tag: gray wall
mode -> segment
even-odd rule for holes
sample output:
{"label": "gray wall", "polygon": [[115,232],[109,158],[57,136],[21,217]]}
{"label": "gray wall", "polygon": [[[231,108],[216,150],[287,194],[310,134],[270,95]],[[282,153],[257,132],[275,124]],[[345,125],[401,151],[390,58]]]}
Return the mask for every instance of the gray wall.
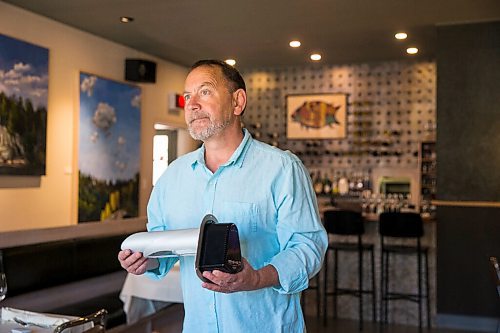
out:
{"label": "gray wall", "polygon": [[[438,199],[449,201],[477,201],[500,202],[500,21],[476,24],[445,26],[438,28],[437,84],[437,179]],[[437,242],[437,313],[490,317],[498,317],[500,309],[487,258],[492,255],[500,256],[500,208],[493,208],[449,206],[438,207]]]}

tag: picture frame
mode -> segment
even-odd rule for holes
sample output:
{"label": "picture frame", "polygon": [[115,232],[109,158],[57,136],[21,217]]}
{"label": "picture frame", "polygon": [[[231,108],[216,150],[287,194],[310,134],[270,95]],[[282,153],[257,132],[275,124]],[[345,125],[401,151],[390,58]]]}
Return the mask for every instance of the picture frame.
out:
{"label": "picture frame", "polygon": [[15,38],[0,34],[0,176],[42,176],[46,174],[47,117],[48,102],[49,58],[49,49]]}
{"label": "picture frame", "polygon": [[343,93],[325,93],[321,94],[292,94],[286,96],[287,128],[287,139],[341,139],[346,137],[347,117],[347,99],[348,95]]}
{"label": "picture frame", "polygon": [[141,90],[139,86],[109,79],[90,73],[80,72],[79,79],[79,101],[78,176],[78,223],[111,219],[113,220],[138,216],[140,164]]}

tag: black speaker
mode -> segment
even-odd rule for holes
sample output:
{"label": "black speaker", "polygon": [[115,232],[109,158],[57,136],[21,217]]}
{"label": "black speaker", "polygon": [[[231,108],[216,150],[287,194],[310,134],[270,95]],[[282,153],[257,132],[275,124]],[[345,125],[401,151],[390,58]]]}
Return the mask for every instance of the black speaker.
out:
{"label": "black speaker", "polygon": [[125,80],[135,82],[152,83],[156,83],[156,63],[151,61],[140,59],[126,59],[125,64]]}
{"label": "black speaker", "polygon": [[211,282],[201,275],[205,271],[219,270],[223,272],[234,274],[240,272],[243,268],[238,230],[235,224],[231,223],[218,223],[217,219],[212,215],[208,214],[204,218],[200,227],[197,251],[195,262],[195,269],[198,276],[202,281]]}

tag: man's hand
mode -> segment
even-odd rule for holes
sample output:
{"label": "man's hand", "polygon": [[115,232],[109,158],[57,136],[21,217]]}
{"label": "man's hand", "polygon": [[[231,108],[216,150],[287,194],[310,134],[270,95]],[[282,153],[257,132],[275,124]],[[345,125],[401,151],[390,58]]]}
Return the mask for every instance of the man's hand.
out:
{"label": "man's hand", "polygon": [[144,257],[141,252],[132,253],[132,251],[128,249],[122,250],[118,253],[118,259],[122,267],[128,272],[137,275],[141,275],[147,270],[148,258]]}
{"label": "man's hand", "polygon": [[202,282],[202,287],[213,291],[225,293],[231,293],[241,291],[248,291],[255,290],[276,285],[279,285],[278,273],[274,267],[270,265],[266,266],[259,270],[254,269],[245,258],[242,258],[243,266],[243,270],[240,272],[235,274],[231,274],[215,270],[211,272],[207,271],[203,272],[203,276],[213,283]]}

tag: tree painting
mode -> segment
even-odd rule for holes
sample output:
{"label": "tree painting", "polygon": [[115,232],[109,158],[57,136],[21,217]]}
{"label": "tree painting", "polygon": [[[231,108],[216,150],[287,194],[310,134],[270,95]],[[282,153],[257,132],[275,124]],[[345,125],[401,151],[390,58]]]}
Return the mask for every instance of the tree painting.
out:
{"label": "tree painting", "polygon": [[48,83],[48,49],[44,48],[0,34],[0,175],[41,175],[45,174]]}
{"label": "tree painting", "polygon": [[139,87],[102,78],[92,74],[80,73],[80,116],[79,139],[79,178],[78,221],[83,222],[125,218],[138,216],[138,192],[140,161],[140,99],[141,93]]}

